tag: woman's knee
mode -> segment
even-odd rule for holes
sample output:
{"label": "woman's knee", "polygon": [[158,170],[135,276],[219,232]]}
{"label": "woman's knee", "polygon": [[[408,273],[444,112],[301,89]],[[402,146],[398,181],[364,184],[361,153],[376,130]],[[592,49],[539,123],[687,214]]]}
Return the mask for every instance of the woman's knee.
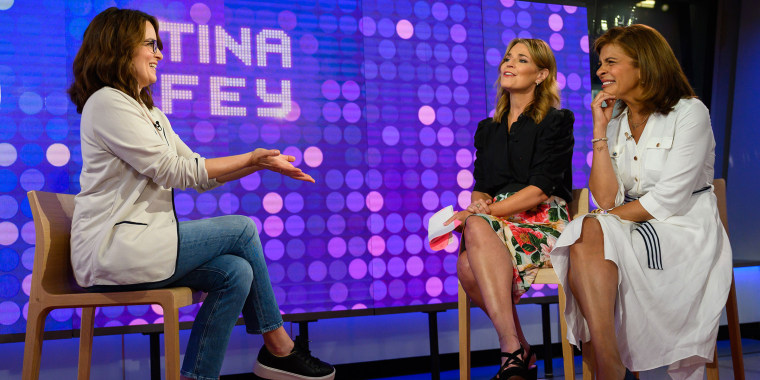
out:
{"label": "woman's knee", "polygon": [[571,255],[577,259],[581,259],[589,257],[603,256],[603,230],[599,221],[595,218],[584,218],[582,226],[581,235],[575,243],[570,246]]}
{"label": "woman's knee", "polygon": [[238,236],[238,243],[246,244],[253,239],[258,239],[258,230],[254,221],[249,217],[241,215],[229,215],[222,217],[226,226],[232,234],[232,236]]}
{"label": "woman's knee", "polygon": [[472,218],[468,218],[463,230],[463,235],[466,243],[467,242],[477,243],[478,240],[482,238],[484,234],[489,233],[493,233],[493,229],[492,229],[487,221],[479,217],[474,217]]}
{"label": "woman's knee", "polygon": [[247,293],[250,289],[253,279],[253,270],[249,262],[241,257],[230,255],[225,255],[224,258],[223,269],[226,274],[225,282],[228,288],[246,292]]}

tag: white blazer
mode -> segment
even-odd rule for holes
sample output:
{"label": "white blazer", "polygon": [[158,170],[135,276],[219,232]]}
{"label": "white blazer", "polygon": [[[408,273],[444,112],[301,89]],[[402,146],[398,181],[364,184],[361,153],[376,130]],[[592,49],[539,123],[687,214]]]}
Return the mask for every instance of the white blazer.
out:
{"label": "white blazer", "polygon": [[[171,276],[175,271],[178,249],[178,221],[174,211],[173,188],[194,188],[202,193],[221,184],[208,177],[204,158],[190,149],[174,132],[165,114],[155,107],[150,111],[129,95],[110,87],[104,87],[93,94],[87,101],[82,112],[80,130],[83,165],[80,177],[81,191],[76,195],[71,238],[71,262],[78,285],[85,287],[96,285],[121,285],[161,281]],[[154,126],[155,121],[159,122],[161,131]]]}

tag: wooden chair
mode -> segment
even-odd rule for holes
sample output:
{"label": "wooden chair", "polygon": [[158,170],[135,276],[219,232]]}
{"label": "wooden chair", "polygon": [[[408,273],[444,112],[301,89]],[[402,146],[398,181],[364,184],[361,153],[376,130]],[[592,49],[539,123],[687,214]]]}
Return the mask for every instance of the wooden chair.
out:
{"label": "wooden chair", "polygon": [[78,370],[78,380],[89,379],[94,327],[95,307],[148,304],[158,304],[163,308],[164,320],[166,379],[179,379],[180,364],[178,308],[202,301],[203,294],[184,287],[142,291],[103,293],[89,293],[77,286],[74,280],[70,260],[70,234],[74,203],[74,195],[29,191],[28,196],[34,220],[36,235],[36,243],[26,330],[22,376],[23,380],[39,379],[40,364],[45,320],[51,310],[59,308],[82,308]]}
{"label": "wooden chair", "polygon": [[[471,380],[470,371],[471,367],[470,352],[471,348],[470,339],[470,301],[460,283],[459,285],[458,298],[459,342],[459,358],[460,380]],[[565,296],[564,291],[553,268],[541,268],[538,273],[533,284],[558,284],[559,309],[561,341],[565,374],[575,373],[573,349],[567,338],[567,327],[564,314],[565,304]],[[573,201],[568,205],[571,218],[589,213],[588,189],[573,189]],[[593,372],[591,366],[592,348],[588,345],[584,345],[584,354],[583,367],[584,379]]]}
{"label": "wooden chair", "polygon": [[[732,274],[732,281],[726,305],[727,322],[729,333],[729,338],[733,365],[734,379],[739,380],[744,380],[745,376],[742,352],[740,328],[739,324],[737,300],[734,280]],[[713,182],[714,188],[714,192],[717,198],[719,215],[724,227],[728,234],[728,227],[726,199],[726,184],[725,179],[715,179]],[[706,364],[707,380],[719,380],[717,348],[716,343],[713,362]]]}

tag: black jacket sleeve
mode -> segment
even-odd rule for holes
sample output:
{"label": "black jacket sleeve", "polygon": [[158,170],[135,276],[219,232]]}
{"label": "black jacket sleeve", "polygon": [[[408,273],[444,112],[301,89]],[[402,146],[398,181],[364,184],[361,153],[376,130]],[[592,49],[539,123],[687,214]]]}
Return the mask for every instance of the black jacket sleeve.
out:
{"label": "black jacket sleeve", "polygon": [[488,159],[483,148],[487,145],[488,133],[487,129],[492,123],[492,119],[488,118],[479,122],[474,138],[474,144],[476,151],[476,157],[474,163],[473,177],[475,182],[473,190],[474,191],[482,192],[494,196],[489,192],[493,189],[489,189],[489,181],[485,178],[487,170],[485,161]]}
{"label": "black jacket sleeve", "polygon": [[551,110],[540,125],[532,162],[528,184],[540,188],[548,197],[556,194],[559,186],[562,186],[566,172],[571,167],[574,142],[573,132],[574,116],[570,110]]}

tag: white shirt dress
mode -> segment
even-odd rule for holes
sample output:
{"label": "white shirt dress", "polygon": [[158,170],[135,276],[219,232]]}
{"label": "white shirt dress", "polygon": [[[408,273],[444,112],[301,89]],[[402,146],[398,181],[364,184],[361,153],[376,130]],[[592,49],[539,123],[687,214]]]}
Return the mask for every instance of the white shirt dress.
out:
{"label": "white shirt dress", "polygon": [[[655,218],[643,223],[628,222],[610,214],[594,215],[600,223],[604,234],[604,257],[617,265],[619,278],[615,315],[617,342],[623,364],[630,370],[642,371],[668,365],[670,375],[675,379],[698,378],[703,372],[703,363],[711,361],[721,313],[726,301],[732,278],[731,247],[718,215],[717,200],[712,189],[715,144],[707,108],[698,99],[682,99],[668,115],[652,114],[638,143],[633,139],[627,120],[627,110],[609,122],[607,133],[609,149],[618,184],[615,207],[635,199]],[[568,285],[569,247],[580,237],[583,218],[578,218],[566,227],[551,254],[552,263],[567,294],[566,315],[569,341],[574,345],[590,340],[588,326]]]}

